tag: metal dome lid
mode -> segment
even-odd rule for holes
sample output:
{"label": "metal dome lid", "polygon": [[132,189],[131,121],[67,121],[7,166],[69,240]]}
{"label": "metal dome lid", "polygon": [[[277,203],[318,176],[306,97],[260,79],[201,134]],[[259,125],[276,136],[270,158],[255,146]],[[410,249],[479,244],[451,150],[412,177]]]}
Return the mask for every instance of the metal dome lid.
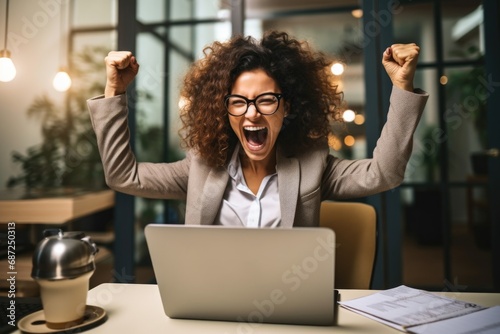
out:
{"label": "metal dome lid", "polygon": [[42,279],[53,280],[70,279],[78,277],[84,274],[95,270],[95,264],[94,259],[98,249],[95,243],[87,236],[82,232],[64,232],[60,229],[44,230],[44,238],[37,245],[34,251],[33,258],[33,264],[31,276],[35,279]]}

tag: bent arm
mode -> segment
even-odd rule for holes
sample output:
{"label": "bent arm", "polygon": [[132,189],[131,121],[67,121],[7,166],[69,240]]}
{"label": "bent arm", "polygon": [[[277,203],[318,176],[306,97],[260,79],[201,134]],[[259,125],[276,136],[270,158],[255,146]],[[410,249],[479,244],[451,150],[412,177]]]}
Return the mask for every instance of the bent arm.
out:
{"label": "bent arm", "polygon": [[329,198],[344,199],[368,196],[394,188],[400,185],[404,178],[404,173],[412,152],[413,142],[413,136],[420,119],[429,95],[425,91],[417,90],[413,93],[394,87],[390,99],[390,105],[386,123],[383,128],[371,159],[352,160],[340,159],[328,156],[327,167],[323,176],[323,188],[322,195],[323,199]]}
{"label": "bent arm", "polygon": [[172,163],[141,163],[137,162],[129,144],[130,136],[128,125],[128,117],[127,96],[124,94],[104,99],[100,96],[87,100],[88,107],[93,128],[97,138],[97,142],[104,170],[106,181],[109,187],[117,191],[141,197],[171,199],[185,199],[187,190],[187,183],[189,171],[190,155],[180,161]]}

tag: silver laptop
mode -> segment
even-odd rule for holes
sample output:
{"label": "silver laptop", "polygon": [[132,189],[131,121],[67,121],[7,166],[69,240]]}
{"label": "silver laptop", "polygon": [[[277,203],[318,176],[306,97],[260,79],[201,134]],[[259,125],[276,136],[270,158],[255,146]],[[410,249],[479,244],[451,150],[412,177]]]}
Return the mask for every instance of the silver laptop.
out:
{"label": "silver laptop", "polygon": [[229,321],[252,323],[269,323],[315,325],[334,325],[334,278],[335,234],[331,229],[321,228],[266,229],[229,227],[149,224],[145,229],[145,235],[165,313],[171,318]]}

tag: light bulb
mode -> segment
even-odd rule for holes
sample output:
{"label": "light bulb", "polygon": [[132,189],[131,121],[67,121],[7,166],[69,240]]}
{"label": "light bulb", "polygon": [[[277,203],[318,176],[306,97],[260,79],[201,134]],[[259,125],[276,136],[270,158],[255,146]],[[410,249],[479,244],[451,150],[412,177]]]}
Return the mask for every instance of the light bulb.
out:
{"label": "light bulb", "polygon": [[64,92],[68,90],[70,87],[72,82],[70,76],[65,71],[61,70],[55,76],[53,80],[53,85],[56,90],[60,92]]}
{"label": "light bulb", "polygon": [[346,135],[348,136],[344,137],[344,143],[345,145],[350,147],[354,145],[355,143],[355,138],[351,135]]}
{"label": "light bulb", "polygon": [[12,61],[9,57],[9,52],[4,50],[1,54],[0,61],[0,81],[4,82],[8,82],[13,80],[15,78],[16,74],[16,69],[13,62]]}
{"label": "light bulb", "polygon": [[339,76],[340,75],[344,72],[344,65],[340,63],[334,63],[331,67],[331,72],[335,75]]}
{"label": "light bulb", "polygon": [[351,11],[352,16],[355,18],[362,18],[363,14],[363,13],[362,9],[355,9]]}
{"label": "light bulb", "polygon": [[349,109],[348,109],[344,111],[342,116],[345,122],[352,122],[355,118],[356,115],[354,111]]}
{"label": "light bulb", "polygon": [[354,119],[354,123],[358,125],[360,125],[364,124],[365,120],[365,117],[361,114],[357,114]]}

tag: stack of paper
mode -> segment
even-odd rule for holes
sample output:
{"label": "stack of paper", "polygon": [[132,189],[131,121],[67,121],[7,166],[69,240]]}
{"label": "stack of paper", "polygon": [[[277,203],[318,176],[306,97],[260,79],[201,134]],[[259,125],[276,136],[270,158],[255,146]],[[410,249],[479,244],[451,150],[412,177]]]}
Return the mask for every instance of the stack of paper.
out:
{"label": "stack of paper", "polygon": [[402,331],[421,334],[446,333],[500,333],[500,306],[489,308],[474,304],[437,295],[426,291],[410,288],[405,286],[398,287],[360,298],[340,303],[342,307],[371,318]]}

